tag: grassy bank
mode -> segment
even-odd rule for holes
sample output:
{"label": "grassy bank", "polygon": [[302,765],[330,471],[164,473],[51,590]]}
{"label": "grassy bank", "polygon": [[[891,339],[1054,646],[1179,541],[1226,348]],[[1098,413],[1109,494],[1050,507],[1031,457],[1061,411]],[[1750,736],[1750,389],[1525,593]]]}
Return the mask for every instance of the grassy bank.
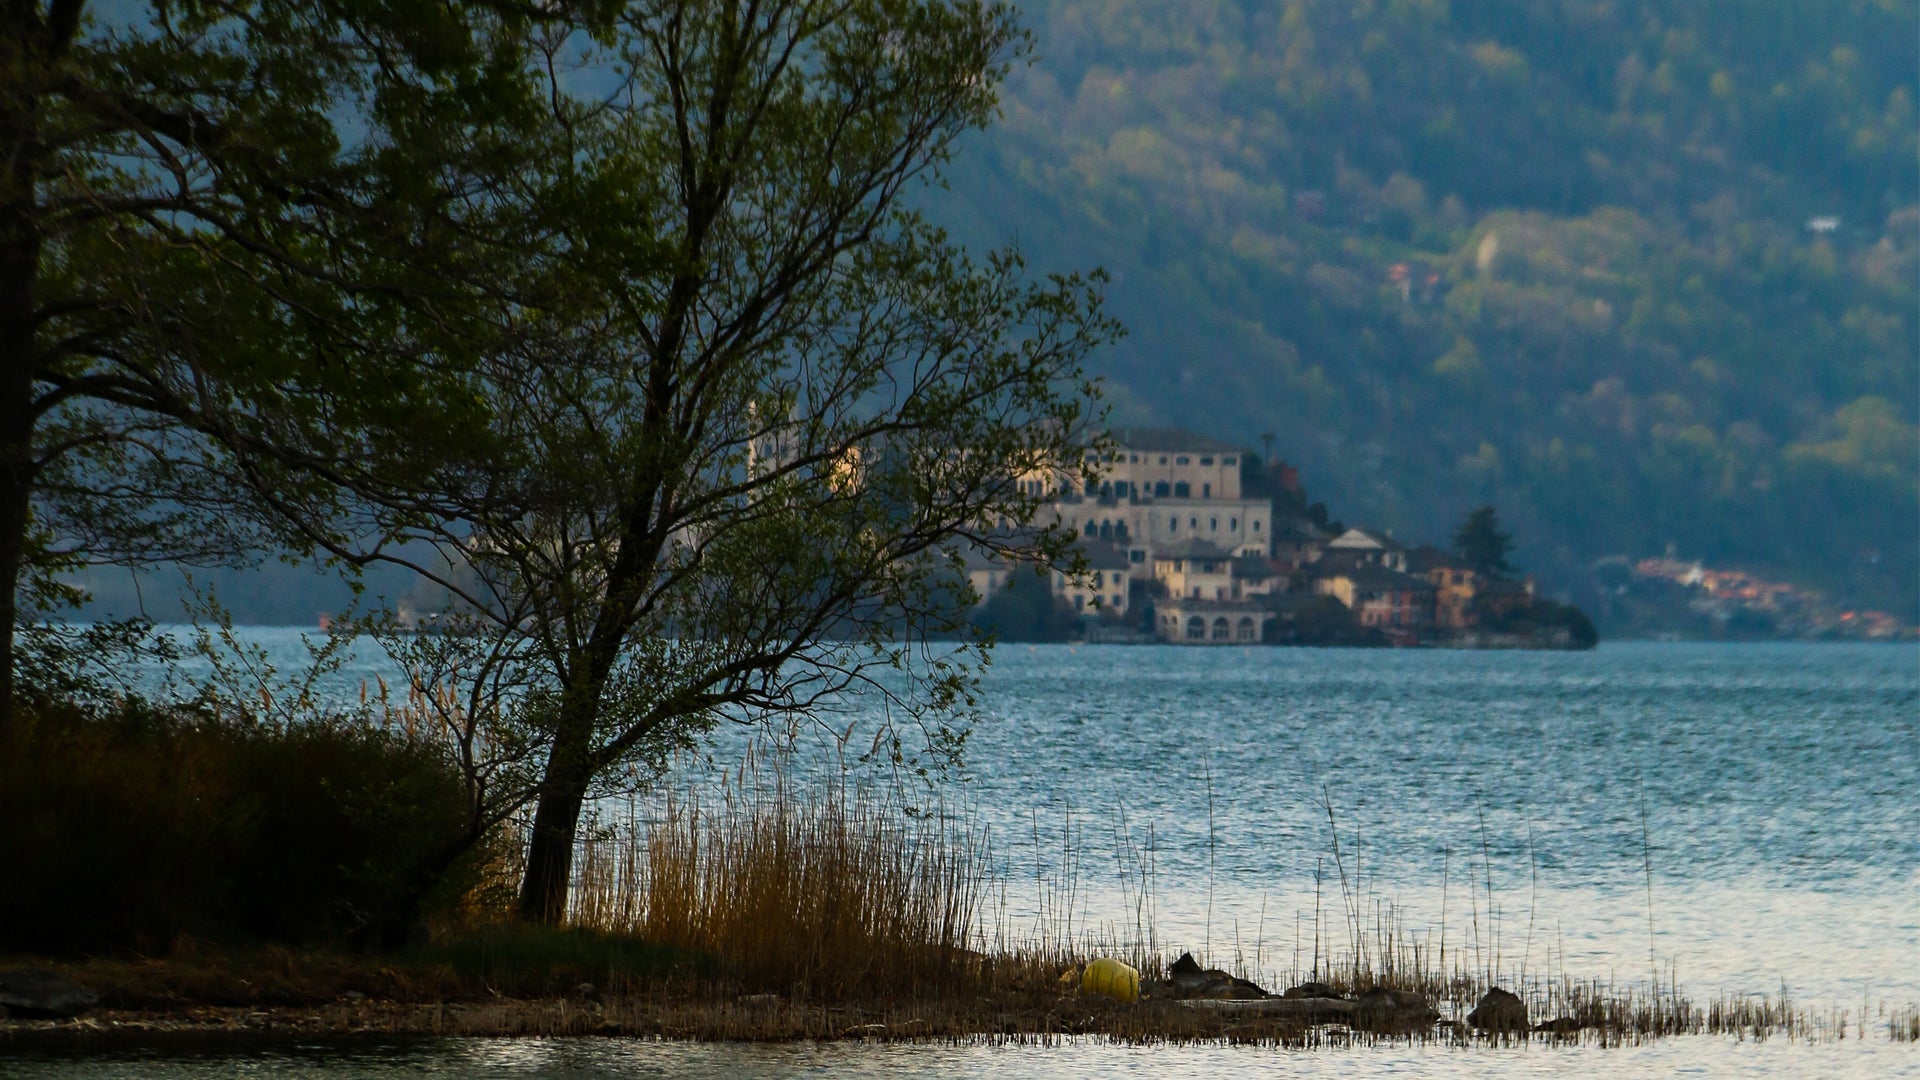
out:
{"label": "grassy bank", "polygon": [[[444,906],[407,947],[379,951],[332,942],[294,944],[219,942],[177,933],[160,949],[110,949],[35,958],[101,993],[100,1008],[81,1020],[0,1022],[0,1039],[160,1039],[201,1035],[613,1035],[708,1039],[1043,1039],[1087,1035],[1139,1043],[1219,1040],[1298,1047],[1371,1038],[1541,1040],[1617,1045],[1685,1034],[1821,1039],[1876,1034],[1911,1042],[1920,1031],[1913,1008],[1869,1015],[1815,1014],[1776,998],[1689,999],[1669,984],[1628,985],[1509,971],[1496,981],[1526,1001],[1536,1031],[1477,1035],[1462,1022],[1496,978],[1403,932],[1389,905],[1294,977],[1321,984],[1314,995],[1351,999],[1379,987],[1413,994],[1438,1012],[1439,1022],[1387,1033],[1293,1016],[1262,1016],[1185,1005],[1166,981],[1171,956],[1152,924],[1152,873],[1141,874],[1136,922],[1123,936],[1074,923],[1080,859],[1062,851],[1059,876],[1043,883],[1048,915],[1017,936],[991,909],[997,870],[989,834],[966,817],[908,808],[887,792],[835,783],[801,787],[777,777],[654,799],[619,822],[601,822],[583,839],[569,927],[534,927],[509,919],[497,880],[512,880],[518,846],[509,835],[459,904]],[[1142,970],[1147,998],[1130,1005],[1079,992],[1078,966],[1098,955],[1120,955]]]}

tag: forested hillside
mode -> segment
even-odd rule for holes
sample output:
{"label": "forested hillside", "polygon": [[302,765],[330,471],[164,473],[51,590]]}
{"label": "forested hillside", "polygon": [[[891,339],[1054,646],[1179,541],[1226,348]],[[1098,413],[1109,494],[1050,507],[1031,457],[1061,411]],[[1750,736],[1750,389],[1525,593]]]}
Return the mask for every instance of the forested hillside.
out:
{"label": "forested hillside", "polygon": [[1133,334],[1104,360],[1119,420],[1180,423],[1256,445],[1264,431],[1342,517],[1442,539],[1466,508],[1492,501],[1520,539],[1519,560],[1559,589],[1578,589],[1595,558],[1664,553],[1776,574],[1914,618],[1920,569],[1920,363],[1916,362],[1917,187],[1916,50],[1920,11],[1910,0],[1417,0],[1236,3],[1219,0],[1034,0],[1025,6],[1039,61],[1013,73],[1001,126],[966,147],[933,213],[970,241],[1016,237],[1041,268],[1105,265],[1115,276],[1110,298]]}

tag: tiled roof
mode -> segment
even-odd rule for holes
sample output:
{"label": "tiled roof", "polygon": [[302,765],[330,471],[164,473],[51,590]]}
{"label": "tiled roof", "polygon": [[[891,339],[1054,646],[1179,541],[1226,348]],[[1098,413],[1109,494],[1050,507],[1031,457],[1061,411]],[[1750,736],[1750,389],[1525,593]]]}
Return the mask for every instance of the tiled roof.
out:
{"label": "tiled roof", "polygon": [[1364,549],[1403,550],[1403,545],[1398,544],[1382,530],[1355,526],[1328,543],[1329,549]]}
{"label": "tiled roof", "polygon": [[1372,565],[1362,565],[1352,569],[1339,572],[1337,576],[1342,576],[1351,580],[1356,588],[1389,591],[1435,591],[1435,586],[1425,579]]}
{"label": "tiled roof", "polygon": [[1422,544],[1410,550],[1407,556],[1407,568],[1409,573],[1423,574],[1431,570],[1440,568],[1461,570],[1468,569],[1467,565],[1457,557],[1432,545]]}
{"label": "tiled roof", "polygon": [[1084,555],[1088,569],[1097,570],[1129,570],[1129,559],[1126,552],[1112,544],[1096,540],[1083,539],[1075,543],[1075,548]]}

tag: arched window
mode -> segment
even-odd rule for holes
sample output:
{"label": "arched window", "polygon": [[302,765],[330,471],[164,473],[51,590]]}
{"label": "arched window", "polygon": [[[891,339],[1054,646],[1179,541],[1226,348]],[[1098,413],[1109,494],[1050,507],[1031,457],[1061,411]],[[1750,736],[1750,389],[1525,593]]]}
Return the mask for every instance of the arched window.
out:
{"label": "arched window", "polygon": [[1237,531],[1237,518],[1229,518],[1229,527],[1230,531]]}
{"label": "arched window", "polygon": [[1186,637],[1190,640],[1204,640],[1206,632],[1205,620],[1201,616],[1195,615],[1188,620],[1186,630]]}
{"label": "arched window", "polygon": [[1197,516],[1189,518],[1189,527],[1196,530],[1198,526]]}
{"label": "arched window", "polygon": [[1209,527],[1210,531],[1217,531],[1218,525],[1217,517],[1209,518]]}
{"label": "arched window", "polygon": [[1125,521],[1115,523],[1115,535],[1116,539],[1122,542],[1126,541],[1128,537],[1128,530]]}
{"label": "arched window", "polygon": [[1250,616],[1243,616],[1239,621],[1237,637],[1241,641],[1251,641],[1255,639],[1255,622]]}
{"label": "arched window", "polygon": [[1223,616],[1215,619],[1212,628],[1212,639],[1218,641],[1230,640],[1231,631],[1228,619]]}
{"label": "arched window", "polygon": [[1085,534],[1090,537],[1096,536],[1098,532],[1096,523],[1090,519],[1085,526]]}
{"label": "arched window", "polygon": [[1110,521],[1104,521],[1100,524],[1099,531],[1099,536],[1102,541],[1111,541],[1113,537],[1113,529]]}
{"label": "arched window", "polygon": [[1164,481],[1154,483],[1154,493],[1156,497],[1167,497],[1170,492],[1170,487],[1168,483]]}
{"label": "arched window", "polygon": [[1183,481],[1174,483],[1174,496],[1177,498],[1187,498],[1190,494],[1190,485]]}
{"label": "arched window", "polygon": [[1177,532],[1178,526],[1178,521],[1176,516],[1169,519],[1169,532]]}

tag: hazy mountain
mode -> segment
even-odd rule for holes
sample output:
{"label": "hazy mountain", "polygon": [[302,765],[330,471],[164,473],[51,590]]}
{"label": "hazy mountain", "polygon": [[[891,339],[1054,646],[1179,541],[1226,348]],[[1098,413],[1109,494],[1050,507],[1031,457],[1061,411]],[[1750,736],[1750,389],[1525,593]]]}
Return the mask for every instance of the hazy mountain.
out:
{"label": "hazy mountain", "polygon": [[1002,125],[966,146],[934,211],[961,236],[983,243],[1015,235],[1040,269],[1104,265],[1115,275],[1110,299],[1133,335],[1103,360],[1121,420],[1176,422],[1256,445],[1265,431],[1339,516],[1442,539],[1468,507],[1492,500],[1520,539],[1519,561],[1568,587],[1601,555],[1677,554],[1765,571],[1914,616],[1920,571],[1920,363],[1916,363],[1917,177],[1916,54],[1920,9],[1911,3],[1666,0],[1410,0],[1262,3],[1172,0],[1040,0],[1025,7],[1040,59],[1012,75]]}
{"label": "hazy mountain", "polygon": [[[1916,338],[1920,195],[1916,52],[1920,11],[1910,0],[1353,0],[1261,4],[1180,0],[1039,0],[1025,5],[1039,60],[1012,73],[1002,124],[967,143],[928,208],[964,238],[984,246],[1017,236],[1038,270],[1106,266],[1114,276],[1110,300],[1133,334],[1103,357],[1119,422],[1174,422],[1257,446],[1265,431],[1337,516],[1443,542],[1466,509],[1491,500],[1521,542],[1517,560],[1560,589],[1578,589],[1595,558],[1664,553],[1761,571],[1920,618],[1920,363]],[[268,574],[204,574],[243,620],[308,622],[348,596],[309,570],[270,565]],[[177,612],[176,587],[162,574],[138,597],[123,577],[97,576],[109,608]],[[400,597],[413,586],[395,576],[371,591]]]}

